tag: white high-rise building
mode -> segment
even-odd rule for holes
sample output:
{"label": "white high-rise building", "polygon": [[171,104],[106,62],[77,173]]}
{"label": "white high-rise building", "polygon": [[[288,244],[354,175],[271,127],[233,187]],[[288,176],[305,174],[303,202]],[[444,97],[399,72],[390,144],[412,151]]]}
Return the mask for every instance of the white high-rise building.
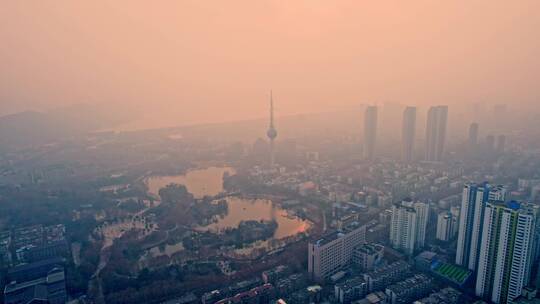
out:
{"label": "white high-rise building", "polygon": [[481,235],[481,229],[483,221],[484,209],[488,201],[504,201],[506,193],[504,186],[493,186],[486,183],[482,184],[465,184],[462,195],[462,202],[460,211],[458,237],[456,257],[456,264],[467,268],[476,272],[476,267],[480,245]]}
{"label": "white high-rise building", "polygon": [[453,236],[453,217],[451,213],[449,212],[442,212],[438,214],[437,223],[436,237],[438,240],[445,241],[445,242],[450,240]]}
{"label": "white high-rise building", "polygon": [[390,240],[393,248],[404,251],[407,255],[412,255],[416,249],[424,246],[425,236],[429,213],[429,205],[424,203],[418,202],[414,203],[411,199],[407,199],[399,203],[392,206],[392,215],[390,231]]}
{"label": "white high-rise building", "polygon": [[479,256],[476,286],[476,295],[495,303],[510,303],[521,295],[523,287],[527,286],[530,281],[532,265],[534,258],[534,238],[536,226],[536,216],[538,212],[538,207],[531,204],[512,201],[508,203],[498,202],[491,202],[486,205],[482,229],[482,238]]}
{"label": "white high-rise building", "polygon": [[420,202],[416,202],[412,205],[417,214],[416,242],[415,248],[423,248],[425,245],[425,241],[426,231],[429,219],[429,204]]}
{"label": "white high-rise building", "polygon": [[353,255],[354,248],[358,246],[366,243],[366,228],[364,225],[360,226],[357,221],[346,227],[342,230],[328,234],[316,241],[308,243],[308,271],[312,279],[316,281],[321,282],[342,269],[350,263]]}

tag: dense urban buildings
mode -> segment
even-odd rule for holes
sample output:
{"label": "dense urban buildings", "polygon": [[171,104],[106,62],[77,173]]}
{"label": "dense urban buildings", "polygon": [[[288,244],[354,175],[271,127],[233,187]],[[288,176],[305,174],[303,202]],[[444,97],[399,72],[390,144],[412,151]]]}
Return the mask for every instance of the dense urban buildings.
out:
{"label": "dense urban buildings", "polygon": [[376,145],[377,139],[378,113],[378,108],[375,106],[368,106],[365,111],[364,120],[364,147],[363,154],[365,159],[372,160],[375,154]]}
{"label": "dense urban buildings", "polygon": [[402,161],[407,162],[412,162],[414,155],[414,148],[416,129],[416,107],[406,107],[403,113],[402,130],[402,139],[401,137],[402,145]]}
{"label": "dense urban buildings", "polygon": [[0,304],[540,304],[540,85],[540,1],[221,1],[0,1]]}
{"label": "dense urban buildings", "polygon": [[426,138],[425,161],[431,161],[436,162],[441,161],[443,157],[447,133],[448,107],[446,106],[434,106],[429,109],[428,113],[426,131]]}

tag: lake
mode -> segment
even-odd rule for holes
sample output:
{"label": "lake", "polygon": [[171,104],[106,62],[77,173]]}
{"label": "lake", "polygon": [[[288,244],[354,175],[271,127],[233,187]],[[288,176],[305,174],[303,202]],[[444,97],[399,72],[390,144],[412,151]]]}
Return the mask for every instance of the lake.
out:
{"label": "lake", "polygon": [[205,230],[219,232],[229,228],[236,228],[243,221],[253,220],[260,221],[269,221],[273,219],[277,222],[278,227],[272,238],[279,239],[289,237],[308,230],[310,223],[290,214],[285,210],[275,205],[271,200],[265,199],[249,199],[231,196],[224,198],[228,205],[228,212],[222,217],[217,217],[217,222],[199,228],[198,230]]}
{"label": "lake", "polygon": [[[229,196],[224,198],[228,205],[228,210],[226,214],[220,216],[216,216],[211,223],[205,226],[195,227],[200,231],[209,231],[218,233],[229,228],[237,228],[242,221],[261,220],[266,221],[275,220],[278,226],[271,239],[264,242],[258,242],[253,244],[250,249],[268,247],[269,243],[295,236],[300,233],[308,231],[311,225],[311,222],[299,218],[274,203],[270,199],[258,199]],[[205,169],[190,170],[185,175],[163,176],[157,176],[151,177],[146,180],[148,191],[151,195],[158,197],[159,190],[171,184],[178,184],[185,185],[188,191],[193,194],[195,198],[201,198],[205,196],[216,196],[224,191],[223,184],[223,175],[227,173],[232,175],[236,173],[233,167],[210,167]],[[157,256],[165,254],[169,255],[184,248],[179,247],[169,248],[170,253],[164,252],[157,248],[153,248],[152,256]],[[245,253],[250,252],[248,248],[244,248]]]}
{"label": "lake", "polygon": [[184,175],[162,176],[157,176],[149,177],[146,181],[148,188],[148,192],[152,195],[158,197],[159,195],[159,190],[171,184],[180,184],[186,186],[187,190],[197,198],[201,198],[205,196],[213,196],[217,195],[223,191],[223,176],[226,172],[231,175],[235,174],[235,170],[230,167],[208,167],[210,168],[191,170]]}

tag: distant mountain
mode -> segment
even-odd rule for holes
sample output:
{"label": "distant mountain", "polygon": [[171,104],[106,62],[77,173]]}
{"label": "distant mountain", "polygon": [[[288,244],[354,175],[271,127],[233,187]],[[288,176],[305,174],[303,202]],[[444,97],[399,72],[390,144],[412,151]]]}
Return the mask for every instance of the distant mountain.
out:
{"label": "distant mountain", "polygon": [[109,110],[104,106],[94,106],[85,104],[56,109],[52,111],[46,112],[27,111],[0,117],[0,151],[6,151],[43,144],[60,139],[83,134],[103,128],[108,128],[128,120],[127,115],[120,115]]}

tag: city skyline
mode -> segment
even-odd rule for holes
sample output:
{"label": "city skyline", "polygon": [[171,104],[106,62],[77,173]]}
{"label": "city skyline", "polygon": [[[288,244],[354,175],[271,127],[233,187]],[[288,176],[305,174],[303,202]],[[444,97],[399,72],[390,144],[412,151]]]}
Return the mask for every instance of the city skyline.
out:
{"label": "city skyline", "polygon": [[104,1],[0,1],[0,296],[0,304],[532,304],[540,304],[540,115],[540,0],[507,1],[414,1],[300,0],[296,1],[208,0],[156,1],[126,0]]}
{"label": "city skyline", "polygon": [[83,103],[107,104],[112,112],[142,112],[148,120],[144,127],[159,127],[160,123],[183,120],[195,123],[263,117],[266,107],[265,96],[269,85],[280,95],[280,111],[283,115],[344,109],[375,101],[401,102],[425,107],[435,104],[446,104],[457,109],[465,109],[478,102],[493,104],[511,104],[507,110],[525,108],[533,110],[540,95],[533,88],[539,76],[537,53],[539,45],[533,30],[538,27],[540,6],[536,1],[530,0],[513,3],[486,1],[464,5],[456,3],[361,3],[346,0],[335,3],[312,2],[284,3],[277,2],[259,3],[243,0],[222,4],[205,2],[163,3],[148,9],[147,5],[123,0],[105,4],[62,1],[55,6],[39,3],[3,2],[0,7],[0,18],[5,24],[0,30],[3,48],[0,60],[0,69],[5,72],[0,85],[2,105],[0,115],[28,110],[43,110]]}

